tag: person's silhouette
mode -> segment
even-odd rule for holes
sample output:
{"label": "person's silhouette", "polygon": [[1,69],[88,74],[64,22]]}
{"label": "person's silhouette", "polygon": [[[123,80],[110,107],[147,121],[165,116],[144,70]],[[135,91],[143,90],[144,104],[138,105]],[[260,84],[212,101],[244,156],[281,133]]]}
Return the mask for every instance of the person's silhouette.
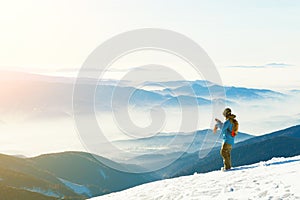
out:
{"label": "person's silhouette", "polygon": [[230,108],[226,108],[223,113],[223,117],[224,116],[226,120],[223,124],[219,119],[215,118],[216,124],[214,128],[214,133],[218,132],[217,131],[217,129],[221,129],[221,133],[223,137],[223,143],[221,148],[220,153],[223,159],[224,167],[220,168],[223,170],[227,170],[231,169],[232,166],[231,161],[231,153],[232,147],[234,144],[234,135],[233,137],[231,133],[232,133],[234,124],[231,122],[236,116],[231,113],[231,109]]}

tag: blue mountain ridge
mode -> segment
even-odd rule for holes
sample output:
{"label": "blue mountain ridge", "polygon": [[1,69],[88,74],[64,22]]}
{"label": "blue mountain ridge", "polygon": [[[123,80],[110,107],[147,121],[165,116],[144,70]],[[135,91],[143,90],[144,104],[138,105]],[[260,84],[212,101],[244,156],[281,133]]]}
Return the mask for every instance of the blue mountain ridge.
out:
{"label": "blue mountain ridge", "polygon": [[[199,80],[191,81],[184,81],[148,82],[147,85],[163,85],[165,88],[161,90],[146,90],[142,88],[135,88],[125,81],[118,82],[110,80],[104,80],[98,83],[97,80],[82,78],[82,90],[77,103],[82,106],[80,112],[85,113],[92,100],[86,98],[86,93],[92,85],[97,84],[95,95],[95,107],[97,111],[103,111],[111,110],[111,103],[114,102],[114,109],[125,104],[122,100],[124,96],[130,92],[134,91],[128,103],[139,108],[156,106],[175,107],[179,106],[179,99],[183,106],[205,106],[210,105],[211,101],[216,100],[224,103],[230,105],[238,104],[245,101],[273,99],[280,101],[290,95],[299,94],[294,92],[285,94],[270,90],[238,87],[220,86],[208,81]],[[12,72],[4,72],[1,76],[0,92],[1,96],[0,102],[2,113],[9,113],[20,112],[29,118],[40,118],[62,116],[68,117],[72,111],[72,97],[74,86],[75,78],[55,77],[41,75]],[[222,98],[221,95],[219,99],[213,99],[210,95],[209,90],[220,92],[225,89],[227,99]],[[192,105],[193,98],[196,98],[197,105]],[[0,119],[0,121],[5,121],[5,119]],[[9,77],[16,77],[10,79]]]}

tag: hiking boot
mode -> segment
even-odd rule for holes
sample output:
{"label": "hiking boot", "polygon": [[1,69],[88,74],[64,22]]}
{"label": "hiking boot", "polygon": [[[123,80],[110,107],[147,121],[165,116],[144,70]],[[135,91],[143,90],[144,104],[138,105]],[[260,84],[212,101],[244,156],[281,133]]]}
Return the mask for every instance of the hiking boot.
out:
{"label": "hiking boot", "polygon": [[225,172],[223,171],[229,171],[231,168],[226,169],[223,167],[221,167],[221,171]]}

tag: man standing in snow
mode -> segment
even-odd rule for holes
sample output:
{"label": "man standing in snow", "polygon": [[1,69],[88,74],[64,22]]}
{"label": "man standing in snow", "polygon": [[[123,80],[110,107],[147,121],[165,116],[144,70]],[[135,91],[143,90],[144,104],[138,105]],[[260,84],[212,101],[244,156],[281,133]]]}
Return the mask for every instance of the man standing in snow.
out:
{"label": "man standing in snow", "polygon": [[237,133],[237,126],[235,129],[235,123],[232,122],[234,121],[238,122],[235,119],[236,116],[232,114],[231,115],[231,110],[230,108],[226,108],[223,113],[223,114],[226,119],[227,120],[223,123],[218,119],[217,118],[215,119],[217,123],[215,126],[214,131],[215,134],[218,128],[221,129],[221,133],[223,137],[223,142],[222,147],[220,153],[223,159],[224,167],[222,167],[222,169],[223,171],[231,169],[231,153],[232,147],[234,144],[234,136],[236,135],[232,134],[236,131]]}

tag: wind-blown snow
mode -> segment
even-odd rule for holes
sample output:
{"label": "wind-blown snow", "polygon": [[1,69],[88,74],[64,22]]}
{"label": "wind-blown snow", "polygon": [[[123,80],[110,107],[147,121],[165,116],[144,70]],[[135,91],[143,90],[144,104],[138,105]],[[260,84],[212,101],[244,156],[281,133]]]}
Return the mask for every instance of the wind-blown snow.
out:
{"label": "wind-blown snow", "polygon": [[195,174],[191,176],[187,176],[154,182],[142,185],[119,192],[110,194],[103,196],[92,198],[92,200],[106,200],[112,199],[116,200],[131,199],[145,200],[150,199],[194,199],[223,199],[280,199],[300,199],[300,156],[288,158],[274,158],[268,161],[250,165],[238,167],[226,172],[216,171],[203,174]]}
{"label": "wind-blown snow", "polygon": [[91,191],[86,187],[82,185],[77,184],[61,178],[58,179],[65,185],[74,191],[75,193],[80,194],[85,194],[89,196],[92,196]]}

